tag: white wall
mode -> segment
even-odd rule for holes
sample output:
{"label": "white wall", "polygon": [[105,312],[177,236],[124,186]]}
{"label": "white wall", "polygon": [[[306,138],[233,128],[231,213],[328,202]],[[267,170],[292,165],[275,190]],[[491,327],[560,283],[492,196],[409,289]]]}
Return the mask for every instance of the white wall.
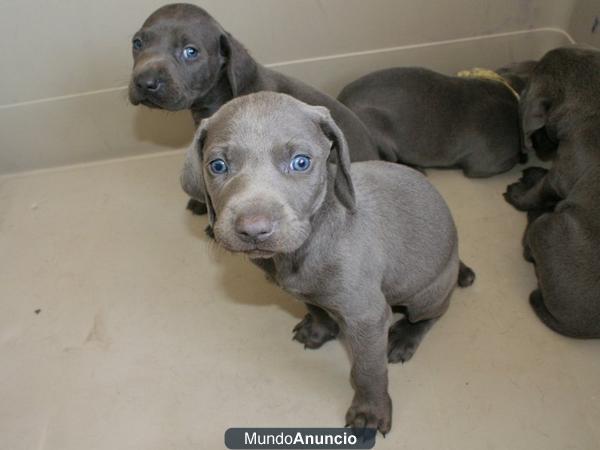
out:
{"label": "white wall", "polygon": [[[3,0],[0,7],[0,174],[171,149],[183,146],[191,138],[192,126],[187,114],[169,114],[136,108],[128,104],[125,91],[130,69],[130,38],[149,13],[164,3],[156,0]],[[382,49],[547,27],[565,30],[569,27],[575,0],[448,0],[207,0],[198,2],[244,43],[258,60],[264,63],[277,63],[301,59],[310,60],[279,66],[283,70],[333,94],[346,82],[375,68],[401,64],[418,64],[449,72],[465,66],[480,65],[496,66],[516,60],[537,57],[552,46],[564,44],[568,40],[560,31],[546,30],[483,39],[465,40],[420,48],[400,48],[378,52]],[[371,52],[365,55],[335,56],[352,52]]]}

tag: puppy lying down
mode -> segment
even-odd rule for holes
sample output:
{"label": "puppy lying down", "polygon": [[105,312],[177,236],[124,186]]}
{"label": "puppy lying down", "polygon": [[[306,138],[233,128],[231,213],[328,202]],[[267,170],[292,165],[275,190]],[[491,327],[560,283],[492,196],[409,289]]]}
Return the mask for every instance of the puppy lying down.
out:
{"label": "puppy lying down", "polygon": [[[246,254],[281,287],[301,301],[311,305],[312,317],[308,325],[310,333],[329,338],[341,331],[352,356],[351,376],[356,393],[345,419],[350,426],[376,428],[385,434],[390,430],[392,406],[387,387],[387,361],[406,361],[412,356],[425,333],[446,310],[455,284],[470,285],[475,274],[459,261],[455,224],[444,200],[424,176],[413,169],[385,162],[366,162],[350,164],[346,139],[325,107],[308,105],[284,94],[263,92],[238,98],[225,105],[212,117],[203,121],[188,153],[182,175],[182,187],[193,197],[204,191],[215,240],[227,250]],[[392,325],[392,307],[404,307],[406,316]],[[203,178],[205,186],[198,186]]]}
{"label": "puppy lying down", "polygon": [[493,79],[480,76],[459,77],[443,75],[427,69],[408,67],[386,69],[371,73],[347,85],[337,98],[355,113],[365,123],[378,147],[387,161],[396,161],[412,166],[423,168],[460,168],[468,177],[487,177],[509,170],[518,162],[525,162],[526,158],[521,149],[518,108],[518,95],[535,63],[530,61],[512,65],[498,70]]}
{"label": "puppy lying down", "polygon": [[600,121],[600,51],[590,48],[569,47],[555,49],[547,53],[535,68],[528,86],[524,92],[521,105],[525,146],[534,149],[541,159],[554,159],[551,169],[527,168],[521,180],[508,186],[505,199],[518,209],[528,212],[528,226],[523,240],[525,257],[534,263],[539,287],[531,293],[530,302],[537,315],[548,327],[564,335],[580,338],[600,338],[600,271],[598,267],[600,256]]}

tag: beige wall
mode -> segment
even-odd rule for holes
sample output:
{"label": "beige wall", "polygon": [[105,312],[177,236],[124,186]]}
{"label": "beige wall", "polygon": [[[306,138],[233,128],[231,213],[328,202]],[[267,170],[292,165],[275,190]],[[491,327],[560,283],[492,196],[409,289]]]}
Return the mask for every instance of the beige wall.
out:
{"label": "beige wall", "polygon": [[[0,7],[0,174],[53,166],[167,150],[184,146],[193,131],[187,115],[144,111],[127,104],[125,89],[131,64],[129,48],[131,36],[148,14],[164,2],[152,0],[37,0],[4,0]],[[399,48],[379,53],[381,49],[547,27],[566,30],[570,23],[574,0],[455,0],[451,1],[413,0],[208,0],[199,2],[246,45],[254,56],[263,63],[277,63],[300,59],[310,60],[279,66],[285,72],[303,79],[333,94],[346,82],[377,67],[409,63],[423,65],[444,71],[477,64],[495,66],[519,59],[537,57],[547,49],[566,42],[567,38],[559,31],[545,30],[486,39],[475,39],[417,48]],[[337,57],[341,54],[366,51],[372,54]]]}
{"label": "beige wall", "polygon": [[599,47],[600,47],[600,0],[576,0],[568,30],[576,41]]}

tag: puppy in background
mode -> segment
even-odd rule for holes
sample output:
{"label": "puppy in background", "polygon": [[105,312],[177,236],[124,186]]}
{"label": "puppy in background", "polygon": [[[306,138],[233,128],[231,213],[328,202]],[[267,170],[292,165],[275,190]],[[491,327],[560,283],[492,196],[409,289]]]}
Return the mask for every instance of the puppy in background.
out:
{"label": "puppy in background", "polygon": [[[259,91],[283,92],[312,105],[320,105],[328,108],[348,140],[350,156],[353,161],[359,161],[383,159],[374,144],[367,129],[355,114],[335,99],[300,81],[267,68],[255,61],[239,41],[229,33],[205,10],[193,4],[177,3],[163,6],[151,14],[134,36],[132,42],[132,53],[134,62],[129,89],[129,97],[132,104],[173,111],[190,109],[196,125],[205,117],[210,117],[220,106],[235,97]],[[207,211],[202,197],[190,200],[187,208],[197,214],[203,214]]]}
{"label": "puppy in background", "polygon": [[505,195],[506,200],[517,209],[528,212],[528,226],[523,240],[525,258],[534,263],[539,287],[531,293],[530,302],[537,315],[547,326],[563,335],[580,338],[600,338],[600,203],[600,84],[600,51],[588,48],[569,47],[552,50],[545,55],[534,70],[529,83],[522,96],[522,113],[524,140],[526,147],[534,149],[542,159],[554,159],[550,170],[538,168],[528,168],[519,181],[509,186]]}
{"label": "puppy in background", "polygon": [[[473,282],[474,273],[459,262],[457,235],[451,215],[443,199],[423,175],[407,167],[381,162],[350,163],[345,137],[326,108],[308,105],[287,95],[263,92],[236,99],[222,107],[214,116],[203,121],[188,154],[182,175],[182,187],[193,197],[204,191],[216,241],[227,250],[245,254],[282,288],[310,306],[312,314],[309,332],[319,345],[341,331],[352,356],[351,378],[356,392],[345,421],[354,428],[377,428],[384,434],[390,430],[392,406],[388,392],[387,361],[406,361],[411,358],[424,335],[447,308],[455,285],[467,286]],[[405,308],[406,316],[392,325],[392,306]]]}
{"label": "puppy in background", "polygon": [[526,163],[526,155],[522,153],[519,123],[518,96],[536,62],[528,61],[501,68],[496,73],[489,71],[474,72],[474,76],[447,76],[422,68],[391,68],[371,73],[349,84],[339,94],[338,99],[352,110],[367,125],[376,144],[388,161],[394,161],[420,168],[460,168],[467,177],[487,177],[507,171],[519,162]]}

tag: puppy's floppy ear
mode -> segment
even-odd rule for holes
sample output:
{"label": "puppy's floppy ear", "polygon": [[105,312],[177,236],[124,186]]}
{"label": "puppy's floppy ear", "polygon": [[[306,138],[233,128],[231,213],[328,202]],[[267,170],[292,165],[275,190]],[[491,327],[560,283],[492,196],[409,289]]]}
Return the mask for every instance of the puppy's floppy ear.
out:
{"label": "puppy's floppy ear", "polygon": [[496,70],[496,73],[505,79],[517,94],[521,95],[528,83],[532,73],[538,62],[534,60],[521,61],[523,62],[513,63],[502,67]]}
{"label": "puppy's floppy ear", "polygon": [[535,132],[545,127],[547,122],[549,109],[551,105],[549,98],[542,95],[535,83],[530,83],[526,90],[524,95],[521,100],[520,110],[522,129],[525,147],[529,149],[533,148],[531,137]]}
{"label": "puppy's floppy ear", "polygon": [[329,157],[329,162],[335,163],[337,167],[334,184],[334,192],[339,200],[349,211],[354,212],[356,207],[355,194],[350,171],[350,161],[348,145],[344,135],[333,119],[328,109],[324,107],[317,106],[312,108],[317,111],[319,118],[319,126],[326,137],[332,142],[331,151]]}
{"label": "puppy's floppy ear", "polygon": [[205,141],[209,119],[204,119],[198,128],[191,144],[187,151],[186,157],[180,178],[181,185],[184,191],[193,198],[205,201],[208,213],[209,222],[212,226],[216,219],[215,211],[210,196],[206,187],[203,171],[203,149]]}
{"label": "puppy's floppy ear", "polygon": [[249,54],[242,44],[229,33],[224,31],[220,38],[220,50],[222,55],[225,59],[226,73],[234,99],[242,94],[243,90],[250,78],[256,70],[256,63]]}

